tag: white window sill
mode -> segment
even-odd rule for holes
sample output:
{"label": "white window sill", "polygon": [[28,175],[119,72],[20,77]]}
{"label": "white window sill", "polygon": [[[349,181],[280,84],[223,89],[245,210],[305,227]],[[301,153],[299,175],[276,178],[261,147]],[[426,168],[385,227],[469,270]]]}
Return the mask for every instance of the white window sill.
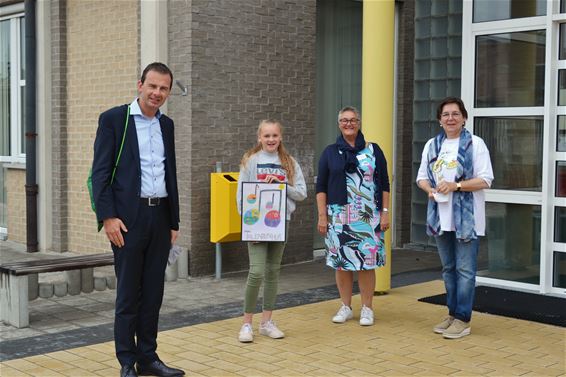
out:
{"label": "white window sill", "polygon": [[0,162],[0,166],[1,166],[7,169],[21,170],[25,170],[26,168],[26,164],[21,162]]}

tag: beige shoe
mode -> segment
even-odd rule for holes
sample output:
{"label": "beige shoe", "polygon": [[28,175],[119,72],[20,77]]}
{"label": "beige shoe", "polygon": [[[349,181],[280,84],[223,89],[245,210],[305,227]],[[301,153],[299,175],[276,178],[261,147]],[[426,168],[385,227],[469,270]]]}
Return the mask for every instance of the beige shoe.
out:
{"label": "beige shoe", "polygon": [[464,322],[455,318],[452,323],[443,333],[443,337],[449,339],[457,339],[468,335],[471,333],[471,329],[470,322]]}
{"label": "beige shoe", "polygon": [[253,331],[250,323],[244,323],[241,328],[240,332],[239,333],[238,340],[243,343],[246,343],[253,342]]}
{"label": "beige shoe", "polygon": [[438,324],[434,326],[433,331],[438,334],[443,334],[446,329],[453,323],[454,319],[455,318],[451,316],[447,316],[443,321]]}
{"label": "beige shoe", "polygon": [[260,324],[259,331],[260,334],[263,335],[268,336],[274,339],[279,339],[284,338],[285,334],[280,330],[276,326],[274,321],[270,320],[268,321]]}

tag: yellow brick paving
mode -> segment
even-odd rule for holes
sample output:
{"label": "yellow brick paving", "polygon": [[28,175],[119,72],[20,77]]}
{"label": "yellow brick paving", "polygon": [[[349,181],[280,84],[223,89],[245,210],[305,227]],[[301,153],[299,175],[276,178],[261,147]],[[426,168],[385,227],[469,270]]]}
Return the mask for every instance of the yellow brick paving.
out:
{"label": "yellow brick paving", "polygon": [[[431,327],[445,315],[445,307],[417,302],[418,298],[444,292],[440,280],[391,290],[387,295],[375,297],[376,324],[372,327],[360,327],[356,319],[340,325],[332,324],[329,320],[339,306],[338,300],[300,306],[277,311],[275,318],[286,334],[286,339],[274,340],[256,334],[254,344],[240,344],[236,338],[241,319],[237,318],[160,332],[158,341],[160,358],[172,366],[182,368],[191,376],[409,376],[566,376],[566,332],[564,328],[474,312],[472,335],[458,340],[447,340],[432,332]],[[119,372],[112,341],[100,344],[8,361],[0,363],[0,376],[117,376]],[[353,304],[355,313],[359,315],[360,301],[357,295]]]}

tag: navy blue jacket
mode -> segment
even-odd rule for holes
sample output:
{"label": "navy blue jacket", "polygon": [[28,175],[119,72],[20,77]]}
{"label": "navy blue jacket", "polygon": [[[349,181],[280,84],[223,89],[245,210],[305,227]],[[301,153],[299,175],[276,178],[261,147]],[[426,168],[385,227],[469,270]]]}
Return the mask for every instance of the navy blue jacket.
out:
{"label": "navy blue jacket", "polygon": [[[327,194],[327,204],[339,204],[343,205],[347,204],[347,192],[338,189],[337,179],[344,175],[334,173],[344,171],[344,157],[339,152],[337,144],[331,144],[325,148],[319,160],[318,173],[316,185],[316,193],[322,192]],[[390,186],[387,169],[387,163],[383,152],[376,143],[372,143],[375,157],[376,157],[376,167],[374,175],[376,208],[381,211],[383,191],[390,192]]]}
{"label": "navy blue jacket", "polygon": [[[93,193],[96,209],[97,220],[101,223],[104,219],[116,217],[121,219],[128,228],[134,226],[140,205],[141,177],[140,155],[134,116],[130,114],[127,132],[120,160],[117,168],[112,186],[110,186],[112,171],[120,146],[123,134],[128,105],[122,105],[103,112],[100,116],[94,147],[94,156],[92,168],[92,181]],[[172,120],[163,114],[159,120],[161,128],[165,152],[165,180],[171,216],[170,221],[170,229],[179,230],[179,203],[176,170],[176,163],[174,133],[174,124]]]}

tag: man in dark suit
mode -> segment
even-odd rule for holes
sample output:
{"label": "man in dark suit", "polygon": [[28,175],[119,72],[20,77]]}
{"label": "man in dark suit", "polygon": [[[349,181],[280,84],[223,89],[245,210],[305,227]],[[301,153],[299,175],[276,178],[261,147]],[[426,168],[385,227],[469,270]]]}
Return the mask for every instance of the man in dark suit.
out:
{"label": "man in dark suit", "polygon": [[[138,96],[131,104],[115,107],[100,114],[94,149],[94,158],[92,168],[92,182],[97,218],[101,222],[113,249],[117,284],[117,292],[114,327],[116,354],[121,366],[121,376],[153,375],[160,376],[184,376],[183,370],[168,367],[159,358],[156,352],[157,344],[158,318],[163,296],[165,270],[170,248],[178,236],[179,222],[179,206],[173,121],[158,110],[170,94],[173,78],[171,70],[163,63],[152,63],[145,68],[137,84]],[[113,180],[113,168],[119,157]]]}

